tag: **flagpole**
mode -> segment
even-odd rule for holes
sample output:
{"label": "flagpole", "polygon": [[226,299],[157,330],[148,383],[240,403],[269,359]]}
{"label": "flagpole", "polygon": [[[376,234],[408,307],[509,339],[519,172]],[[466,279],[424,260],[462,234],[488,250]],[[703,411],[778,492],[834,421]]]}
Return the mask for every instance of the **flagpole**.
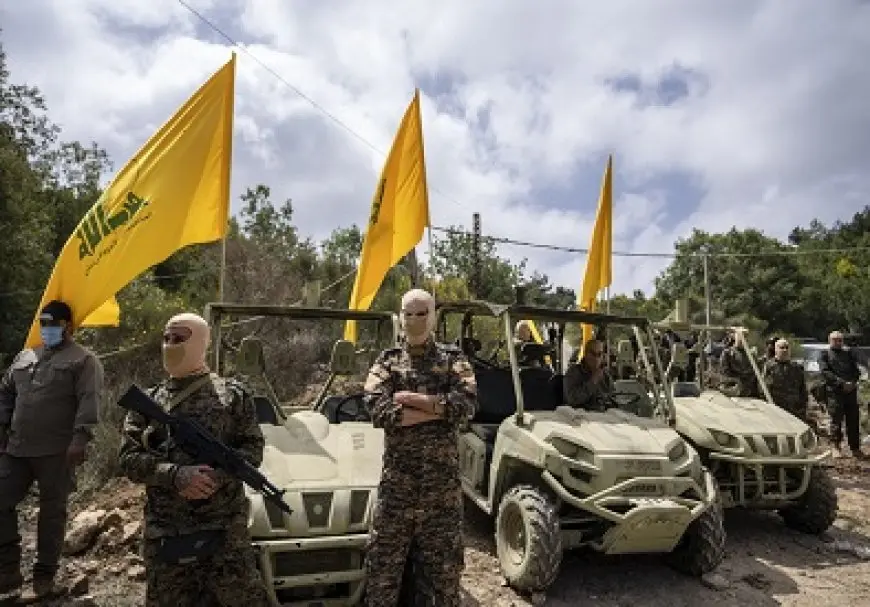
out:
{"label": "flagpole", "polygon": [[[433,240],[432,235],[431,222],[427,227],[427,237],[429,249],[429,256],[430,272],[433,265],[432,263],[433,253]],[[433,274],[431,278],[431,295],[437,299],[436,292],[436,281]]]}
{"label": "flagpole", "polygon": [[221,240],[221,256],[218,291],[218,302],[224,302],[225,284],[226,265],[227,251],[227,238],[225,235]]}

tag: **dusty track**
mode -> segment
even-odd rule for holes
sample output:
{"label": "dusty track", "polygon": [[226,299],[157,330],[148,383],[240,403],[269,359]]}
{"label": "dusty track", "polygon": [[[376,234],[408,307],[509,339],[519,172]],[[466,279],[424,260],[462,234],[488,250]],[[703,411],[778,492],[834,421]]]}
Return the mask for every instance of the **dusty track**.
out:
{"label": "dusty track", "polygon": [[[728,554],[719,571],[725,587],[710,588],[697,580],[675,573],[655,557],[603,558],[594,554],[568,554],[561,572],[543,604],[557,607],[582,604],[619,607],[642,605],[651,607],[722,606],[870,605],[870,558],[862,559],[853,552],[870,551],[870,465],[839,459],[834,470],[840,501],[840,515],[835,528],[819,539],[786,529],[775,514],[730,511],[727,515]],[[81,597],[42,602],[47,606],[80,605],[124,607],[142,604],[143,586],[135,552],[138,538],[122,538],[124,522],[132,523],[140,519],[141,491],[122,482],[113,482],[97,496],[87,499],[81,496],[72,505],[73,514],[85,509],[119,510],[125,518],[113,532],[103,534],[86,554],[66,559],[64,582],[78,581]],[[471,510],[466,517],[466,570],[463,577],[466,605],[492,607],[540,604],[503,586],[493,551],[491,522]],[[31,503],[22,510],[22,528],[26,549],[26,574],[32,561],[35,519]]]}

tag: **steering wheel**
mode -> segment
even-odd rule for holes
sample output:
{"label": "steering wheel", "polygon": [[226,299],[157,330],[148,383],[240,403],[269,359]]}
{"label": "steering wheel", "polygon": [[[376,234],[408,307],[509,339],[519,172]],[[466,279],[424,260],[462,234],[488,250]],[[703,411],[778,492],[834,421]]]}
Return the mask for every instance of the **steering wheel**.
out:
{"label": "steering wheel", "polygon": [[[368,421],[368,416],[367,411],[361,405],[364,394],[361,392],[348,395],[342,398],[335,407],[334,412],[336,423],[340,423],[343,421]],[[353,408],[349,407],[346,413],[343,406],[352,401],[356,402]]]}
{"label": "steering wheel", "polygon": [[609,395],[610,399],[614,405],[621,408],[624,407],[630,407],[638,403],[641,399],[641,395],[633,393],[613,393]]}

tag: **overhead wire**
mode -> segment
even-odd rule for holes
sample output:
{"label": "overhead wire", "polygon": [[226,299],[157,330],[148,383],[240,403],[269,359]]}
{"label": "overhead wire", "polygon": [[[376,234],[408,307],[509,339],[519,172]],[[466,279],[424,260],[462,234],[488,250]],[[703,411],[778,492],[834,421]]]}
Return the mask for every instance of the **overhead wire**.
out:
{"label": "overhead wire", "polygon": [[[385,157],[387,154],[358,133],[352,128],[282,76],[276,71],[256,56],[211,20],[182,0],[176,1],[231,45],[238,49],[309,104],[370,149]],[[625,257],[656,258],[675,258],[680,256],[697,257],[746,257],[796,255],[805,255],[870,251],[870,247],[844,249],[818,249],[810,251],[798,250],[785,250],[738,253],[734,252],[686,253],[673,252],[669,253],[614,251],[612,256]],[[504,237],[480,235],[483,239],[503,244],[550,250],[569,253],[588,254],[589,249],[523,241]],[[439,194],[446,199],[463,208],[468,208],[452,197],[430,185],[430,190]],[[471,234],[470,232],[437,226],[431,226],[432,231]]]}

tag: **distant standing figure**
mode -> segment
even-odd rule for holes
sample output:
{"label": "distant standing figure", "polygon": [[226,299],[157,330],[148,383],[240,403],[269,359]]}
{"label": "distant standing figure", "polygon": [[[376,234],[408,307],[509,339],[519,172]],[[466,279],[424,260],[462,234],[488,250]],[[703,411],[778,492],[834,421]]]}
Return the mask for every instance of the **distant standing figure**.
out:
{"label": "distant standing figure", "polygon": [[820,357],[819,368],[827,387],[829,402],[833,410],[831,414],[832,426],[831,430],[834,446],[839,452],[843,438],[843,422],[845,421],[848,445],[854,457],[862,459],[867,458],[861,449],[859,426],[859,409],[857,389],[860,373],[858,357],[856,351],[850,348],[844,348],[843,335],[840,331],[833,331],[829,336],[829,349],[822,352]]}
{"label": "distant standing figure", "polygon": [[19,599],[24,602],[33,602],[56,593],[55,581],[66,531],[68,498],[74,487],[75,468],[85,460],[86,449],[98,420],[99,404],[103,387],[104,370],[95,353],[73,341],[72,309],[63,301],[51,301],[42,309],[39,319],[43,345],[19,352],[0,383],[0,594],[17,594],[23,582],[20,570],[21,552],[17,508],[35,480],[39,488],[39,508],[37,550],[32,592],[28,590]]}
{"label": "distant standing figure", "polygon": [[778,339],[774,345],[774,356],[766,361],[763,374],[765,382],[773,399],[776,404],[805,422],[807,422],[807,410],[809,397],[803,367],[790,360],[790,345],[786,339]]}

